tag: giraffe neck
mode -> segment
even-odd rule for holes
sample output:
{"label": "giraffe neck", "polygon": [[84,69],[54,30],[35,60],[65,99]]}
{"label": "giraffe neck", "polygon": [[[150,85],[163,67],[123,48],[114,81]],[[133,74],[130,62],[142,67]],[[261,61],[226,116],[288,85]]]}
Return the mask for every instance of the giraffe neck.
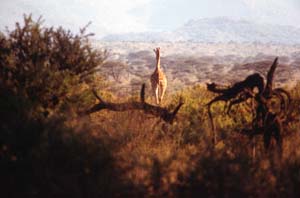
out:
{"label": "giraffe neck", "polygon": [[156,66],[156,70],[159,70],[160,68],[160,57],[157,58]]}

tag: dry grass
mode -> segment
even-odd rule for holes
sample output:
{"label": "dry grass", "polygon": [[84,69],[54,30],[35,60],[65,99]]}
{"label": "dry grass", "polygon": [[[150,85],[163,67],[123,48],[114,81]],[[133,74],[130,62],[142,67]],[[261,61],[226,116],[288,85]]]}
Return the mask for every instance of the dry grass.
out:
{"label": "dry grass", "polygon": [[[213,96],[201,86],[196,86],[169,96],[163,105],[172,108],[180,96],[185,99],[185,104],[178,114],[175,122],[171,126],[156,118],[137,111],[117,112],[102,111],[83,118],[70,119],[64,123],[58,120],[50,120],[43,124],[44,135],[27,154],[13,153],[2,146],[0,155],[4,163],[1,166],[3,178],[1,185],[5,187],[4,193],[11,197],[87,197],[196,197],[200,195],[206,197],[234,197],[238,196],[279,197],[298,197],[300,193],[299,189],[300,181],[300,147],[299,120],[292,121],[284,132],[283,147],[283,155],[281,159],[276,155],[275,140],[269,153],[264,151],[262,137],[257,137],[252,141],[236,132],[249,123],[244,105],[233,108],[232,117],[223,114],[223,104],[218,102],[213,109],[218,135],[218,143],[214,145],[205,105]],[[292,90],[294,110],[295,116],[299,118],[300,85]],[[23,126],[30,136],[29,129],[35,130],[36,120],[28,120]],[[256,157],[252,158],[252,142],[256,143]],[[107,95],[112,101],[118,98]]]}
{"label": "dry grass", "polygon": [[[104,112],[97,113],[91,116],[94,138],[106,139],[109,143],[116,169],[120,171],[119,180],[123,182],[112,195],[119,196],[174,197],[208,196],[212,197],[221,196],[229,197],[236,196],[257,196],[261,197],[270,196],[280,197],[285,196],[297,196],[300,192],[298,188],[300,181],[300,150],[299,146],[300,142],[298,127],[300,123],[296,120],[287,127],[284,136],[283,157],[279,159],[275,151],[275,140],[273,143],[273,147],[268,153],[264,150],[261,137],[256,137],[254,141],[257,149],[255,158],[252,157],[252,141],[236,132],[241,128],[246,125],[249,120],[243,106],[236,107],[232,117],[223,114],[223,104],[218,104],[214,109],[216,124],[218,128],[218,141],[217,145],[212,145],[212,136],[207,116],[205,104],[212,97],[203,87],[197,86],[183,92],[175,94],[169,100],[164,102],[165,105],[172,104],[181,96],[185,98],[185,104],[178,115],[177,121],[172,125],[166,124],[156,118],[135,111],[122,113]],[[299,86],[292,91],[294,100],[299,98]],[[298,117],[299,112],[295,109]]]}

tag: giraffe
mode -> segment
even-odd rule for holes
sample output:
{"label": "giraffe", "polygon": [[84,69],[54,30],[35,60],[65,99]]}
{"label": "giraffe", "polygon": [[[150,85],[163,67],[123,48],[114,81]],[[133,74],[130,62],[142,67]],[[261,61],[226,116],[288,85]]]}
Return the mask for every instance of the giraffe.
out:
{"label": "giraffe", "polygon": [[167,80],[165,75],[161,69],[160,66],[160,49],[159,47],[155,49],[152,50],[155,52],[156,56],[156,68],[152,75],[150,79],[153,92],[155,96],[156,102],[158,104],[161,102],[164,96],[166,90],[167,84]]}

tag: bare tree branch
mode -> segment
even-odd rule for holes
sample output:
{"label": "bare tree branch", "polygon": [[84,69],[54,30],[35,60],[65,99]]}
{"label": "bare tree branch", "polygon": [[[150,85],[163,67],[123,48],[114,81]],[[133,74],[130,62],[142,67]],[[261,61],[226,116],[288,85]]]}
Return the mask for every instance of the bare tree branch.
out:
{"label": "bare tree branch", "polygon": [[92,90],[92,91],[94,95],[101,103],[105,103],[103,99],[98,95],[95,89]]}
{"label": "bare tree branch", "polygon": [[267,74],[267,82],[265,88],[264,93],[263,93],[265,97],[271,97],[273,87],[273,83],[274,73],[276,68],[278,64],[278,57],[276,57],[270,69]]}
{"label": "bare tree branch", "polygon": [[118,111],[123,112],[121,111],[136,110],[143,110],[145,114],[150,114],[160,118],[166,122],[172,124],[176,116],[176,115],[183,104],[183,102],[179,100],[179,103],[173,111],[169,111],[168,109],[158,106],[155,106],[145,102],[145,84],[143,84],[141,89],[140,96],[140,100],[142,101],[136,101],[120,103],[113,103],[104,101],[96,92],[95,89],[93,92],[95,96],[100,102],[85,112],[86,114],[90,114],[96,112],[106,109],[112,111]]}

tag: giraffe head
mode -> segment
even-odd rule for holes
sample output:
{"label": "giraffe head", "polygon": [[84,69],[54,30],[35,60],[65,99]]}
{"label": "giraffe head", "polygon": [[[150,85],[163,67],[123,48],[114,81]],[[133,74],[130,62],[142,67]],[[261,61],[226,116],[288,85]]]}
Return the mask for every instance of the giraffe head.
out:
{"label": "giraffe head", "polygon": [[155,52],[156,56],[156,60],[159,60],[160,56],[160,47],[158,47],[152,50]]}

